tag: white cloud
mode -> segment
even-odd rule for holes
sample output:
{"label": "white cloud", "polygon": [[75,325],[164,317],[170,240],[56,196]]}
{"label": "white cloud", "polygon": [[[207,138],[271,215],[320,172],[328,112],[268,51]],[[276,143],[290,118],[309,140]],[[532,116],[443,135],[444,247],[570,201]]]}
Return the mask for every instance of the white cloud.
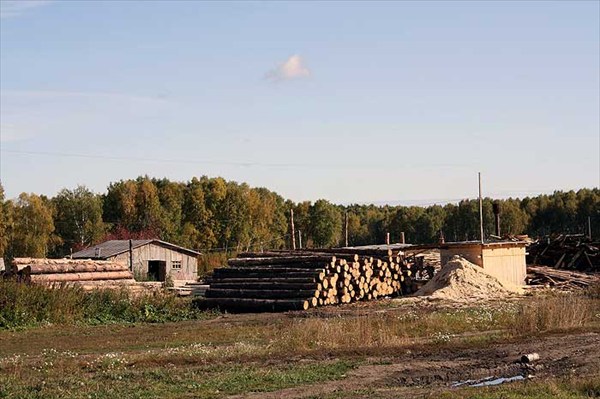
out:
{"label": "white cloud", "polygon": [[52,1],[48,0],[0,0],[0,18],[6,18],[19,16],[31,9],[32,9],[49,4]]}
{"label": "white cloud", "polygon": [[311,76],[311,71],[304,65],[304,61],[300,56],[296,54],[291,56],[284,62],[280,64],[274,69],[270,71],[266,74],[266,78],[272,80],[278,81],[285,80],[289,80],[308,77]]}

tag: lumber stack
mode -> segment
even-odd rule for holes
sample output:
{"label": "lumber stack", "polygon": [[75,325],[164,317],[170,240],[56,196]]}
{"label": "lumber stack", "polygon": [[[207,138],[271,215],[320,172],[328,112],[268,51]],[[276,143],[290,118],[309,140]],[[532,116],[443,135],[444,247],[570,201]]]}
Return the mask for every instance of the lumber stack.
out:
{"label": "lumber stack", "polygon": [[87,290],[101,288],[112,288],[132,285],[136,283],[130,270],[127,265],[110,261],[84,260],[60,259],[32,258],[14,258],[12,265],[12,269],[15,274],[23,275],[26,280],[32,283],[48,285],[61,284],[69,284],[78,285]]}
{"label": "lumber stack", "polygon": [[172,292],[179,296],[204,297],[207,290],[209,286],[202,281],[196,282],[191,282],[187,281],[182,285],[177,285],[177,284],[173,287],[168,287],[167,290]]}
{"label": "lumber stack", "polygon": [[546,237],[539,240],[530,245],[528,249],[527,263],[531,265],[540,265],[553,267],[559,269],[600,272],[600,242],[594,242],[589,238],[582,234],[570,235],[563,234],[555,237]]}
{"label": "lumber stack", "polygon": [[198,299],[195,304],[203,308],[219,308],[223,310],[243,312],[306,310],[312,307],[341,304],[373,299],[410,292],[412,285],[412,271],[400,255],[393,256],[391,250],[379,251],[358,251],[344,248],[292,251],[278,251],[255,253],[242,253],[236,258],[230,259],[226,268],[215,269],[212,276],[207,279],[209,286],[204,298]]}
{"label": "lumber stack", "polygon": [[551,267],[543,266],[527,266],[527,273],[528,285],[540,285],[558,289],[569,290],[579,288],[586,288],[594,284],[600,283],[600,273],[588,273],[555,269]]}

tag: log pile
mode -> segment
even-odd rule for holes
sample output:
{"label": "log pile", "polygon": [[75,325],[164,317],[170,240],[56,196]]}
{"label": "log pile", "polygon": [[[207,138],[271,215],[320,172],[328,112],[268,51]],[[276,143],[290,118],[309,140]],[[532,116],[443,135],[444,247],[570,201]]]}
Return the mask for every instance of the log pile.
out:
{"label": "log pile", "polygon": [[209,288],[206,292],[206,297],[195,301],[200,308],[219,308],[223,310],[242,312],[305,310],[312,307],[342,304],[413,292],[412,271],[401,256],[393,254],[391,250],[357,250],[344,248],[342,249],[328,249],[289,251],[279,251],[256,253],[241,253],[237,258],[229,259],[227,268],[215,269],[212,276],[208,277]]}
{"label": "log pile", "polygon": [[582,234],[576,235],[560,235],[556,237],[546,237],[541,239],[530,245],[528,249],[527,264],[548,266],[560,269],[584,271],[600,272],[600,242],[594,242],[590,239]]}
{"label": "log pile", "polygon": [[592,285],[600,282],[600,274],[594,273],[588,273],[555,269],[551,267],[543,266],[527,266],[527,279],[528,285],[535,285],[561,289],[566,290],[570,290],[580,288],[586,288]]}
{"label": "log pile", "polygon": [[101,288],[115,288],[128,287],[136,285],[133,275],[126,265],[110,261],[85,260],[30,258],[15,258],[12,263],[11,273],[20,277],[22,281],[46,285],[57,285],[64,284],[81,286],[84,290],[89,290]]}

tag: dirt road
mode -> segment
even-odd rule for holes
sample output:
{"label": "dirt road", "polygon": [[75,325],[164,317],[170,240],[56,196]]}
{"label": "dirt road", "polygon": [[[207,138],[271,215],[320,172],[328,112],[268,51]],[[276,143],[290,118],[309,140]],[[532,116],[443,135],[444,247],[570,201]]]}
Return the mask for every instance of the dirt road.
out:
{"label": "dirt road", "polygon": [[[342,380],[292,388],[268,393],[263,392],[234,396],[230,398],[263,399],[321,397],[336,393],[341,394],[343,398],[362,397],[361,393],[352,395],[353,391],[368,388],[376,392],[378,397],[387,398],[402,398],[429,397],[436,392],[450,389],[453,383],[469,380],[477,380],[489,377],[507,377],[522,376],[526,378],[536,378],[557,377],[573,374],[581,376],[596,375],[600,372],[600,333],[580,333],[569,335],[557,335],[511,343],[495,344],[483,349],[450,349],[400,353],[390,354],[388,358],[373,359],[372,364],[361,366],[351,372]],[[521,355],[535,352],[540,355],[540,360],[531,365],[524,365],[518,361]]]}

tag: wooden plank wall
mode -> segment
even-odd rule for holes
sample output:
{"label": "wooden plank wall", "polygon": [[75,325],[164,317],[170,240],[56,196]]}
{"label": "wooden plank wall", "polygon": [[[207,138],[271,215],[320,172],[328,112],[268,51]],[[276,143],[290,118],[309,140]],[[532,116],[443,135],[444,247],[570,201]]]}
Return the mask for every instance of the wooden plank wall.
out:
{"label": "wooden plank wall", "polygon": [[[135,276],[141,275],[145,276],[148,272],[148,260],[159,260],[166,261],[166,267],[167,275],[170,275],[173,280],[197,280],[197,258],[168,248],[153,244],[149,244],[133,249],[133,253],[134,265],[133,270]],[[129,251],[110,259],[122,262],[129,265]],[[172,261],[181,261],[181,269],[172,269]]]}
{"label": "wooden plank wall", "polygon": [[483,248],[483,266],[485,271],[503,282],[507,282],[514,285],[521,286],[525,285],[526,273],[526,251],[524,247],[514,247],[510,248]]}
{"label": "wooden plank wall", "polygon": [[471,262],[482,267],[489,274],[504,282],[519,286],[525,285],[526,273],[525,247],[486,247],[482,248],[479,244],[468,247],[445,248],[441,250],[441,262],[443,267],[454,255],[459,255]]}
{"label": "wooden plank wall", "polygon": [[440,251],[441,261],[442,266],[446,264],[454,255],[459,255],[468,260],[468,261],[477,265],[482,266],[481,246],[477,245],[474,245],[470,247],[455,247],[445,248]]}

